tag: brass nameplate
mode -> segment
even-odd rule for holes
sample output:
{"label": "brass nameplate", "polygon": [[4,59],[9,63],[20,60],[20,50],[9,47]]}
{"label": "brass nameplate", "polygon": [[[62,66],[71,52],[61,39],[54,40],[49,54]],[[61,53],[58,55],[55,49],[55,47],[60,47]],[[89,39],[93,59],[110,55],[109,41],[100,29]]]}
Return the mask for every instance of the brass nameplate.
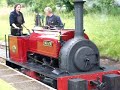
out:
{"label": "brass nameplate", "polygon": [[51,41],[44,41],[43,44],[45,46],[52,47],[53,46],[53,42]]}

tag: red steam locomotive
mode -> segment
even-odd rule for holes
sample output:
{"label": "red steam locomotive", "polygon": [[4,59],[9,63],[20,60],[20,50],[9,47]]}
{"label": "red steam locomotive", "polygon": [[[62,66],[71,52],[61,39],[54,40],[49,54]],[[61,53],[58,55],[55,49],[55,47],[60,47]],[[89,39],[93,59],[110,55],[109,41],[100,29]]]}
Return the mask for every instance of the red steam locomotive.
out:
{"label": "red steam locomotive", "polygon": [[100,64],[100,59],[99,52],[95,44],[91,41],[90,41],[88,36],[84,33],[83,26],[83,7],[84,1],[80,0],[75,0],[74,4],[75,8],[75,30],[70,29],[58,30],[51,30],[47,29],[41,30],[33,30],[33,32],[29,35],[17,36],[13,36],[9,35],[9,57],[7,57],[6,61],[6,65],[7,65],[13,68],[16,68],[27,75],[28,75],[36,79],[53,87],[59,90],[120,90],[120,80],[120,76],[119,69],[107,67],[101,67]]}

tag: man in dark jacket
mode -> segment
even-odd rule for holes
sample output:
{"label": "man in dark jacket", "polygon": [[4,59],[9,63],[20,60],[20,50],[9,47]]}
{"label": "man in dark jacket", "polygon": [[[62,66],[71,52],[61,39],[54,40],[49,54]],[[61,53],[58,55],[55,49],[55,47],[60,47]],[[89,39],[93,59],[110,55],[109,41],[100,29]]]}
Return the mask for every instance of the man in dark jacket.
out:
{"label": "man in dark jacket", "polygon": [[54,15],[51,8],[50,7],[46,7],[44,10],[44,11],[46,15],[46,26],[50,27],[51,28],[57,27],[62,28],[63,28],[63,24],[59,16]]}
{"label": "man in dark jacket", "polygon": [[11,35],[18,36],[20,36],[22,33],[23,27],[22,29],[22,24],[25,23],[23,15],[20,11],[21,9],[21,5],[20,4],[16,4],[14,8],[14,12],[13,10],[10,14],[9,20],[10,20],[11,31]]}

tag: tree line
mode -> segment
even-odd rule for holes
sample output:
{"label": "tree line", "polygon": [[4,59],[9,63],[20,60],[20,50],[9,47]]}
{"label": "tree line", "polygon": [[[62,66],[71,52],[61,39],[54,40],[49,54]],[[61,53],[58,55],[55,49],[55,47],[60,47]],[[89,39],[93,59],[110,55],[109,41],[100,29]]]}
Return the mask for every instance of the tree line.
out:
{"label": "tree line", "polygon": [[[73,5],[74,0],[6,0],[8,6],[11,6],[17,3],[21,3],[25,6],[31,7],[31,10],[36,12],[43,11],[43,9],[47,6],[49,6],[53,8],[54,11],[56,8],[56,6],[62,8],[64,5],[66,8],[66,12],[70,12],[74,10],[74,3]],[[85,7],[85,12],[88,13],[88,12],[90,13],[94,13],[99,12],[111,14],[120,14],[120,6],[119,8],[120,4],[120,0],[86,0]]]}

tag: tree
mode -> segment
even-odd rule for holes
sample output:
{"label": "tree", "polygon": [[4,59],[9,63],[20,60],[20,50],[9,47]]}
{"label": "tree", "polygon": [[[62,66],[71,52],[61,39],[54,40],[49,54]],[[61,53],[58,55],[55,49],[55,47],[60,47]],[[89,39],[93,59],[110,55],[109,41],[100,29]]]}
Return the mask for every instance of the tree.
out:
{"label": "tree", "polygon": [[[74,8],[74,2],[73,4],[74,0],[7,0],[8,5],[14,5],[16,3],[23,3],[31,8],[32,12],[33,11],[39,12],[37,11],[41,12],[40,11],[44,12],[43,11],[46,6],[49,6],[53,8],[54,11],[56,7],[56,5],[62,7],[64,4],[66,6],[67,12],[71,12]],[[114,4],[114,0],[87,0],[87,4],[85,4],[85,9],[88,13],[89,11],[92,12],[90,11],[94,12],[98,11],[96,12],[100,11],[99,12],[106,10],[105,9],[109,12],[114,5],[113,2]],[[86,9],[87,5],[91,5],[92,3],[92,8],[87,7]]]}
{"label": "tree", "polygon": [[43,11],[45,7],[49,6],[49,7],[53,8],[54,11],[56,6],[57,1],[55,0],[31,0],[33,1],[29,4],[32,6],[32,10],[35,11]]}
{"label": "tree", "polygon": [[30,1],[33,1],[31,0],[7,0],[7,4],[9,5],[13,5],[17,3],[22,3],[29,4]]}
{"label": "tree", "polygon": [[46,6],[49,6],[53,8],[54,11],[57,0],[7,0],[7,4],[9,5],[13,5],[17,3],[24,3],[26,5],[31,7],[32,11],[43,11]]}
{"label": "tree", "polygon": [[74,8],[73,1],[75,0],[61,0],[63,3],[64,4],[66,5],[66,8],[68,12],[72,11]]}
{"label": "tree", "polygon": [[110,10],[113,5],[114,7],[114,0],[99,0],[100,6],[98,6],[102,8],[100,9],[107,9],[109,13],[109,9]]}

